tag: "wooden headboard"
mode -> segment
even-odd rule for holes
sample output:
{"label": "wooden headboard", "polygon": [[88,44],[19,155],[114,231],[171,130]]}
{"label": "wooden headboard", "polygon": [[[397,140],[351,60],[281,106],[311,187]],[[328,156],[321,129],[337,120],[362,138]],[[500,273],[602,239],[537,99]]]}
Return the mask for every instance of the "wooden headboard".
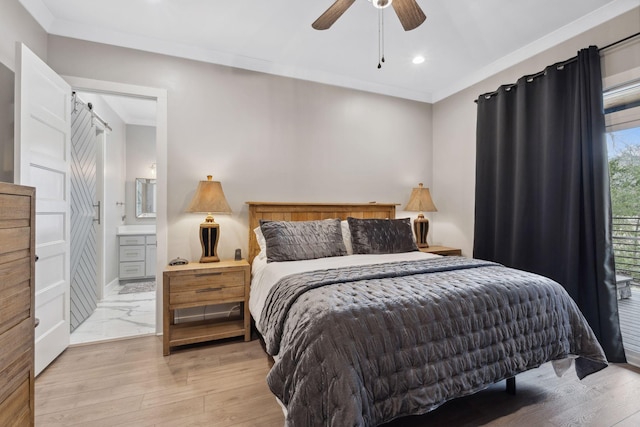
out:
{"label": "wooden headboard", "polygon": [[268,202],[246,202],[249,206],[249,251],[248,258],[251,263],[260,250],[253,230],[260,225],[260,219],[283,221],[301,221],[337,218],[344,220],[348,217],[361,218],[383,218],[395,219],[396,204],[366,203],[353,204],[341,203],[290,203]]}

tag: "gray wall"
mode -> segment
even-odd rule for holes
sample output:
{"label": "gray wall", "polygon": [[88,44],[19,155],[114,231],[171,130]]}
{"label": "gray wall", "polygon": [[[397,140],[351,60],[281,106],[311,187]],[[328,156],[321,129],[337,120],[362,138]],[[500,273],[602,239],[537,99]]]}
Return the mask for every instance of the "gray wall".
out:
{"label": "gray wall", "polygon": [[[473,231],[476,108],[473,101],[479,94],[494,90],[501,84],[513,82],[522,75],[538,71],[550,64],[574,56],[577,50],[591,44],[603,46],[640,30],[640,7],[437,103],[433,106],[415,102],[132,50],[47,35],[16,1],[1,0],[0,29],[0,60],[13,70],[14,42],[22,40],[61,74],[163,88],[167,88],[169,108],[168,197],[169,257],[181,256],[196,260],[201,252],[195,230],[202,218],[183,212],[199,180],[210,174],[222,182],[235,215],[215,217],[222,227],[221,256],[231,257],[236,246],[246,249],[246,201],[376,201],[406,203],[411,187],[421,181],[431,188],[439,212],[431,214],[430,242],[463,248],[464,254],[471,255]],[[637,49],[622,47],[608,52],[604,59],[605,76],[620,76],[637,66],[640,61]]]}
{"label": "gray wall", "polygon": [[431,105],[423,103],[171,57],[50,35],[48,47],[49,65],[60,74],[168,89],[168,256],[197,260],[201,253],[197,230],[205,216],[184,213],[199,181],[209,174],[221,181],[234,215],[216,215],[216,221],[221,224],[220,257],[231,258],[236,247],[247,251],[247,201],[407,202],[411,190],[418,182],[431,183]]}
{"label": "gray wall", "polygon": [[4,65],[0,63],[0,181],[7,182],[14,182],[14,124],[15,120],[14,85],[14,72]]}
{"label": "gray wall", "polygon": [[12,127],[14,123],[13,105],[13,77],[12,73],[15,68],[15,58],[16,42],[19,41],[24,43],[41,58],[46,61],[47,55],[47,34],[16,0],[0,0],[0,68],[0,112],[0,181],[13,182],[13,157],[14,153],[13,146],[13,131]]}
{"label": "gray wall", "polygon": [[[604,46],[640,31],[640,7],[559,45],[435,104],[433,110],[433,195],[438,208],[431,228],[434,240],[442,242],[450,246],[461,247],[465,255],[472,255],[475,194],[476,105],[473,101],[481,94],[496,90],[500,85],[515,82],[519,77],[543,70],[546,66],[575,56],[577,51],[590,45]],[[629,76],[631,70],[640,66],[640,41],[636,38],[635,43],[629,43],[607,51],[603,60],[603,72],[605,76],[611,76],[607,81],[615,80],[614,76],[623,73]]]}
{"label": "gray wall", "polygon": [[0,61],[12,70],[15,70],[15,45],[18,40],[25,44],[44,61],[47,62],[47,34],[44,30],[21,5],[17,0],[0,0]]}

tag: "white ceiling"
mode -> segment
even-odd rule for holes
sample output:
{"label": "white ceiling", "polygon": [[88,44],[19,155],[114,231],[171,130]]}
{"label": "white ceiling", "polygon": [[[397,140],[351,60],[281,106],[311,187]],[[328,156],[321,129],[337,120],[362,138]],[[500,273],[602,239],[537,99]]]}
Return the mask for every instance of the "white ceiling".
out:
{"label": "white ceiling", "polygon": [[[408,33],[403,30],[392,8],[385,9],[384,47],[386,62],[378,70],[378,11],[366,0],[357,0],[329,30],[317,31],[311,25],[335,0],[107,0],[19,0],[50,34],[121,46],[379,93],[426,102],[436,102],[483,79],[639,5],[639,0],[416,0],[427,16],[426,22]],[[427,61],[414,66],[412,57],[423,54]]]}
{"label": "white ceiling", "polygon": [[156,117],[157,113],[155,100],[132,97],[114,95],[100,94],[102,98],[119,116],[126,124],[149,126],[156,127]]}

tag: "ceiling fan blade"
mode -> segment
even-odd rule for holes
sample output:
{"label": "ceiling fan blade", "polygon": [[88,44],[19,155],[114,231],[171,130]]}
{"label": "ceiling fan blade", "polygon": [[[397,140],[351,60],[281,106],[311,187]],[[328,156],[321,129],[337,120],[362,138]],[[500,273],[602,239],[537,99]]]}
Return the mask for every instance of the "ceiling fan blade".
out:
{"label": "ceiling fan blade", "polygon": [[312,25],[313,28],[317,30],[324,30],[330,28],[335,22],[356,0],[336,0],[335,3],[328,8]]}
{"label": "ceiling fan blade", "polygon": [[393,8],[397,15],[405,31],[409,31],[414,29],[421,25],[426,20],[426,16],[415,0],[394,0],[392,3]]}

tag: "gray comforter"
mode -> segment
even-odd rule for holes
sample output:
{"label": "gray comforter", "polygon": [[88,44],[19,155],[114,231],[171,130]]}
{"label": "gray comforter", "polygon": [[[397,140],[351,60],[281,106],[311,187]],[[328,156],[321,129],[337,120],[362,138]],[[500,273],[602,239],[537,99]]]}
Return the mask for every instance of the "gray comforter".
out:
{"label": "gray comforter", "polygon": [[603,351],[576,305],[560,285],[547,278],[487,262],[459,257],[442,258],[325,270],[287,276],[272,288],[261,316],[260,325],[268,353],[278,356],[267,380],[272,392],[287,406],[287,426],[374,426],[401,416],[427,412],[453,398],[474,393],[493,383],[553,360],[576,356],[576,372],[580,379],[607,366]]}

